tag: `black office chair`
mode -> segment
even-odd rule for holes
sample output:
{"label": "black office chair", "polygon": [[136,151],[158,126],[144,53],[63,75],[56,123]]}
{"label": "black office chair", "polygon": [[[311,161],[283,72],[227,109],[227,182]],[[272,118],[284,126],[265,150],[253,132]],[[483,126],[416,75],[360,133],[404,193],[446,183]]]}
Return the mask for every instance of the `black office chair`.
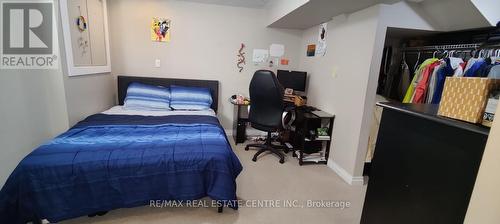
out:
{"label": "black office chair", "polygon": [[284,103],[283,99],[284,93],[283,87],[279,83],[275,75],[272,71],[264,70],[260,70],[255,72],[250,84],[249,90],[251,103],[249,115],[249,119],[251,126],[259,130],[266,131],[267,133],[267,138],[265,144],[249,144],[244,148],[248,151],[250,147],[261,148],[254,156],[252,160],[256,162],[259,155],[267,151],[269,151],[276,155],[280,158],[279,162],[284,164],[284,155],[280,149],[285,149],[285,146],[281,145],[275,145],[271,143],[271,132],[275,132],[282,129],[282,116],[284,109]]}

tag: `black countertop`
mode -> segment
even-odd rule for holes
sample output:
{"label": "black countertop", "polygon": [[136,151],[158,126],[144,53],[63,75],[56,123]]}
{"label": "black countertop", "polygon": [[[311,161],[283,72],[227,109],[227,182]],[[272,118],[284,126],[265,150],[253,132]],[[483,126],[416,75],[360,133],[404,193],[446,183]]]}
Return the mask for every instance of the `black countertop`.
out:
{"label": "black countertop", "polygon": [[468,130],[480,134],[489,135],[490,128],[483,126],[479,124],[474,124],[462,121],[452,119],[440,116],[437,115],[439,105],[435,104],[407,104],[395,102],[380,102],[376,104],[382,107],[385,109],[389,109],[415,116],[441,123],[447,125]]}

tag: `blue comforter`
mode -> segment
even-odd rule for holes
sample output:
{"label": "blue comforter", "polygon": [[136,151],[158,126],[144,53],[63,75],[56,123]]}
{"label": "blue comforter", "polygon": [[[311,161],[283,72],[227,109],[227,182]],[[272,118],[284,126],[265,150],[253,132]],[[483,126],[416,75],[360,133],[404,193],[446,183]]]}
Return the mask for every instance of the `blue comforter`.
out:
{"label": "blue comforter", "polygon": [[24,223],[29,220],[45,218],[52,222],[119,208],[140,206],[149,204],[151,200],[193,200],[208,196],[215,200],[236,200],[236,178],[243,168],[231,148],[217,118],[209,116],[193,116],[181,115],[160,117],[98,114],[89,117],[53,140],[41,146],[24,158],[13,172],[0,192],[0,223]]}

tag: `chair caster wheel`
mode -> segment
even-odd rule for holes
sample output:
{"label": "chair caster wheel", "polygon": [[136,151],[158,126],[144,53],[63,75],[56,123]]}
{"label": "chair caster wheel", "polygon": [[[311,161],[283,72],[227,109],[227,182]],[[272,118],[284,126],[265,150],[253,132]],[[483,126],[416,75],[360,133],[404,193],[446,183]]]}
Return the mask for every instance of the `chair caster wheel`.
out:
{"label": "chair caster wheel", "polygon": [[280,158],[279,163],[283,164],[285,162],[284,159],[281,159]]}
{"label": "chair caster wheel", "polygon": [[255,162],[257,161],[257,158],[252,158],[252,161]]}
{"label": "chair caster wheel", "polygon": [[248,151],[249,149],[249,147],[247,145],[245,148],[245,151]]}

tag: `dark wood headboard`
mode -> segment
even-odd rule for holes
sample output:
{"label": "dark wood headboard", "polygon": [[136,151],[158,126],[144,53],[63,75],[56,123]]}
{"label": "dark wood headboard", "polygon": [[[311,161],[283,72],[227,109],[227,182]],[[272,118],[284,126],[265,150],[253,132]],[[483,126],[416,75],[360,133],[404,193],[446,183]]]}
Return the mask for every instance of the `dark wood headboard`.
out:
{"label": "dark wood headboard", "polygon": [[211,107],[216,113],[218,108],[219,82],[215,80],[201,80],[185,79],[163,78],[144,77],[128,76],[117,76],[118,84],[118,99],[119,105],[123,105],[126,95],[127,89],[130,83],[135,82],[152,85],[169,87],[171,85],[175,85],[191,87],[202,87],[209,88],[211,91],[213,102]]}

